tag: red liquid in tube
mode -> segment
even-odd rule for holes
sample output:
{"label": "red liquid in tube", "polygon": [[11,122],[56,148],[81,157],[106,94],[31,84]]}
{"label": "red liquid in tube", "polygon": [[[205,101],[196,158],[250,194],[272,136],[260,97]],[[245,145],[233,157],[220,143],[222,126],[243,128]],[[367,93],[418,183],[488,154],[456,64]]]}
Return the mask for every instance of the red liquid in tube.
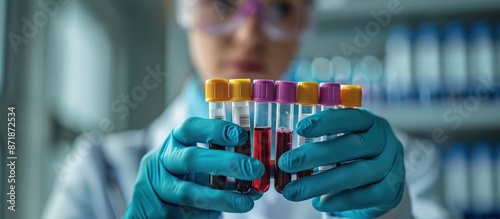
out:
{"label": "red liquid in tube", "polygon": [[260,193],[264,193],[268,190],[270,186],[271,164],[271,143],[272,135],[270,127],[264,127],[260,128],[258,127],[254,129],[254,158],[260,160],[264,164],[265,170],[264,175],[258,179],[253,181],[253,188],[256,192]]}
{"label": "red liquid in tube", "polygon": [[[211,188],[219,190],[221,190],[225,189],[227,183],[227,179],[226,176],[223,176],[209,175],[209,181]],[[211,143],[209,145],[209,149],[220,150],[221,150],[225,151],[225,147],[217,144]]]}
{"label": "red liquid in tube", "polygon": [[282,193],[286,185],[291,182],[292,178],[292,174],[290,173],[285,172],[279,169],[278,165],[278,161],[282,154],[292,149],[292,135],[293,137],[292,131],[287,131],[279,130],[276,135],[277,140],[276,143],[276,154],[275,173],[274,178],[275,176],[275,188],[277,192]]}
{"label": "red liquid in tube", "polygon": [[[242,193],[246,193],[250,191],[252,187],[252,181],[243,180],[237,179],[235,179],[235,182],[236,190]],[[238,147],[235,147],[234,151],[237,153],[243,154],[244,155],[251,156],[251,144],[250,142],[251,138],[248,138],[247,142],[243,145]],[[250,131],[247,131],[248,136],[250,136]]]}

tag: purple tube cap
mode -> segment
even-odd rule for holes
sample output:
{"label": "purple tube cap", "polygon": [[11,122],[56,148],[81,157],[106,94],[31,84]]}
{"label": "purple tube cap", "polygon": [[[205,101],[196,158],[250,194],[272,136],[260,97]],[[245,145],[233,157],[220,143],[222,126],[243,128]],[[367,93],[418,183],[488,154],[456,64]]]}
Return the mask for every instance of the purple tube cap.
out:
{"label": "purple tube cap", "polygon": [[256,79],[253,83],[252,92],[252,100],[256,102],[273,102],[274,100],[274,82],[275,81],[271,80]]}
{"label": "purple tube cap", "polygon": [[280,104],[292,104],[296,103],[296,95],[297,83],[292,81],[276,81],[275,86],[275,101]]}
{"label": "purple tube cap", "polygon": [[332,82],[329,82],[325,83],[321,83],[319,89],[319,104],[325,106],[335,106],[340,105],[341,101],[340,102],[341,85],[340,83]]}

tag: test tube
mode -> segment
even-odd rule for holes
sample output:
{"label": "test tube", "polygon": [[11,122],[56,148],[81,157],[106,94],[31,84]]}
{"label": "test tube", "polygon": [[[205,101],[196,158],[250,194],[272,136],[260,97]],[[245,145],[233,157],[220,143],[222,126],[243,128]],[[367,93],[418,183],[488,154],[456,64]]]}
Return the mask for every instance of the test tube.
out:
{"label": "test tube", "polygon": [[[330,109],[338,109],[341,101],[340,100],[341,83],[330,82],[326,82],[328,83],[321,83],[319,89],[319,103],[321,106],[321,111],[324,111]],[[327,170],[335,167],[337,165],[335,164],[330,164],[332,165],[324,166],[320,166],[319,169],[321,171]],[[327,135],[320,137],[322,142],[323,141],[328,140],[333,138],[337,135]]]}
{"label": "test tube", "polygon": [[[361,107],[362,105],[362,87],[358,85],[341,85],[340,98],[340,108],[346,108],[357,109]],[[339,136],[343,135],[348,133],[340,133],[336,135]]]}
{"label": "test tube", "polygon": [[[345,108],[357,109],[361,107],[362,105],[362,87],[358,85],[341,85],[341,108],[347,109]],[[345,161],[340,163],[341,164],[347,164],[355,161]],[[338,133],[337,136],[341,136],[349,133]]]}
{"label": "test tube", "polygon": [[[341,101],[340,100],[341,85],[340,83],[332,82],[328,82],[326,83],[322,83],[320,84],[319,93],[319,103],[321,106],[321,111],[324,111],[328,109],[338,109],[340,106]],[[322,136],[321,139],[322,141],[330,139],[334,137],[336,135],[330,135],[328,136]]]}
{"label": "test tube", "polygon": [[[206,81],[205,92],[206,100],[209,104],[209,118],[219,120],[226,120],[226,103],[229,99],[228,90],[228,81],[225,79],[211,79]],[[221,190],[225,189],[227,184],[227,180],[226,176],[209,175],[209,183],[211,188]],[[223,146],[210,142],[209,145],[209,149],[220,150],[225,150],[227,149]]]}
{"label": "test tube", "polygon": [[264,193],[270,188],[271,168],[271,151],[272,131],[272,127],[271,123],[272,119],[272,103],[274,100],[274,80],[254,80],[252,91],[252,98],[254,102],[254,132],[253,157],[259,160],[264,164],[265,170],[264,175],[260,178],[253,181],[253,189],[259,193]]}
{"label": "test tube", "polygon": [[[245,144],[238,147],[235,147],[234,151],[244,155],[251,156],[250,129],[250,116],[249,103],[251,100],[251,89],[252,85],[250,79],[230,79],[229,82],[229,97],[232,104],[232,122],[246,130],[249,137]],[[252,181],[241,180],[239,179],[235,179],[236,190],[243,193],[246,193],[250,191],[252,187]]]}
{"label": "test tube", "polygon": [[[299,121],[315,113],[316,113],[316,105],[318,105],[318,82],[299,82],[297,88],[297,101],[299,113],[298,117]],[[315,138],[308,138],[298,135],[297,148],[306,143],[310,143],[315,142]],[[313,169],[302,171],[297,173],[297,180],[303,177],[312,175]]]}
{"label": "test tube", "polygon": [[292,141],[294,122],[294,107],[296,100],[296,89],[297,85],[296,82],[286,81],[277,81],[275,85],[275,102],[277,103],[276,136],[276,156],[274,180],[274,184],[276,192],[282,193],[286,185],[292,181],[292,175],[279,169],[278,161],[281,155],[292,149]]}

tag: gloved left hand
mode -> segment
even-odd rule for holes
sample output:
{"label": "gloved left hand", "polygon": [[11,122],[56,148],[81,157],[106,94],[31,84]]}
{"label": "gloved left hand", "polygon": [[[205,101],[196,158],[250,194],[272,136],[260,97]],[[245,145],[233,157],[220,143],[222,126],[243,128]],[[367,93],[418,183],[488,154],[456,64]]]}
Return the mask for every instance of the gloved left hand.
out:
{"label": "gloved left hand", "polygon": [[142,158],[134,188],[133,195],[124,218],[169,218],[198,219],[219,218],[222,212],[242,213],[250,211],[254,205],[254,200],[261,196],[249,193],[245,194],[238,193],[228,190],[216,190],[207,186],[208,178],[207,174],[222,175],[244,180],[254,180],[260,178],[265,170],[263,164],[258,160],[244,155],[222,150],[211,150],[195,146],[197,142],[214,143],[228,147],[236,147],[245,143],[249,137],[243,128],[226,121],[190,117],[175,128],[167,138],[162,146],[148,153]]}
{"label": "gloved left hand", "polygon": [[331,109],[317,113],[302,120],[297,125],[296,132],[303,137],[313,138],[340,133],[345,133],[345,135],[325,141],[305,144],[282,155],[278,162],[279,167],[284,171],[293,173],[326,165],[349,161],[353,161],[322,172],[293,181],[286,186],[283,192],[285,198],[292,201],[301,201],[312,198],[312,206],[319,211],[328,212],[336,216],[354,218],[373,218],[381,215],[398,205],[403,196],[405,183],[405,172],[402,145],[395,136],[386,120],[376,116],[367,111],[359,109]]}

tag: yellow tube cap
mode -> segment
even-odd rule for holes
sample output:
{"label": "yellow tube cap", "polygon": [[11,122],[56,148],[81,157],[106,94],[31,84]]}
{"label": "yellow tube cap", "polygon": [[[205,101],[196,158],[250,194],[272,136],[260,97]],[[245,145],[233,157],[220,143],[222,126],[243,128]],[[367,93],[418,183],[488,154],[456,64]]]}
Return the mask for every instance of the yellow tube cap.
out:
{"label": "yellow tube cap", "polygon": [[299,82],[297,86],[297,102],[298,104],[307,105],[317,105],[318,103],[318,83],[316,82]]}
{"label": "yellow tube cap", "polygon": [[205,94],[206,102],[225,102],[229,100],[229,87],[228,80],[224,79],[211,79],[206,81],[205,88]]}
{"label": "yellow tube cap", "polygon": [[341,85],[341,105],[345,107],[361,107],[362,105],[362,87],[358,85]]}
{"label": "yellow tube cap", "polygon": [[229,81],[229,98],[231,102],[240,102],[251,101],[252,97],[252,83],[250,79],[232,79],[230,80]]}

